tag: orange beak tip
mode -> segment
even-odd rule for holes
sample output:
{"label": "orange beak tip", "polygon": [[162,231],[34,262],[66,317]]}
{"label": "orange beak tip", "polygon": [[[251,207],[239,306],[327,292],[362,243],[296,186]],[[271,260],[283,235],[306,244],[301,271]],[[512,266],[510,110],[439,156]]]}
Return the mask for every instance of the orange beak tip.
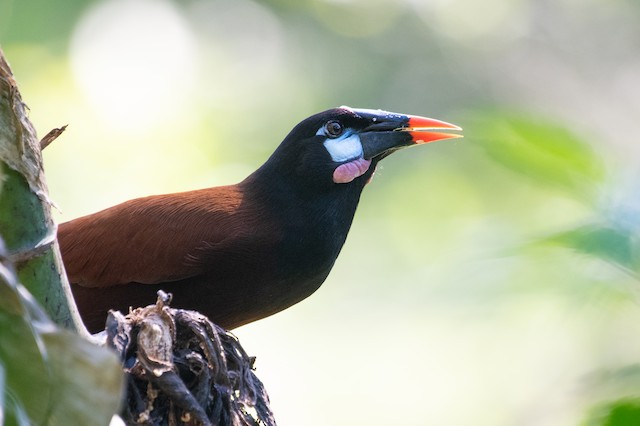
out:
{"label": "orange beak tip", "polygon": [[410,115],[408,122],[408,126],[402,130],[408,131],[411,135],[412,139],[415,144],[422,144],[436,141],[463,137],[463,135],[455,133],[451,133],[439,132],[439,130],[447,130],[462,131],[462,128],[454,124],[439,120],[420,116],[414,116]]}
{"label": "orange beak tip", "polygon": [[462,128],[454,124],[439,120],[425,117],[417,116],[409,116],[408,127],[413,130],[418,130],[425,129],[423,130],[434,129],[448,129],[460,131],[462,130]]}
{"label": "orange beak tip", "polygon": [[463,138],[464,136],[460,134],[437,132],[414,131],[410,131],[412,139],[415,144],[422,144],[448,139]]}

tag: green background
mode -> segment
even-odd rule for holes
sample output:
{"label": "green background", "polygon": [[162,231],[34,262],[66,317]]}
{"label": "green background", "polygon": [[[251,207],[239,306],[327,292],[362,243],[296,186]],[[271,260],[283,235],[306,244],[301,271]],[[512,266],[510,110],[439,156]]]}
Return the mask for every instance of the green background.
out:
{"label": "green background", "polygon": [[351,233],[330,277],[316,294],[289,310],[235,331],[249,352],[257,356],[258,373],[269,392],[280,425],[510,425],[639,424],[640,309],[637,304],[640,236],[638,118],[640,111],[640,3],[630,0],[399,0],[250,1],[246,0],[108,0],[98,1],[0,0],[0,43],[11,64],[40,136],[67,123],[69,129],[44,152],[50,194],[61,210],[57,217],[62,222],[133,197],[237,182],[261,164],[296,123],[315,112],[341,105],[424,115],[463,126],[465,138],[402,151],[385,160],[364,193]]}

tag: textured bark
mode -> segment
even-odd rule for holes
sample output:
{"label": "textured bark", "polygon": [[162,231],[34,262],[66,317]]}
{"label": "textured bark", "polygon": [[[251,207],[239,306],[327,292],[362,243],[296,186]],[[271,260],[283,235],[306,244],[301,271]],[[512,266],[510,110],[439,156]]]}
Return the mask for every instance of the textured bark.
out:
{"label": "textured bark", "polygon": [[15,79],[1,49],[0,51],[0,174],[3,178],[0,194],[0,235],[5,241],[9,254],[9,259],[16,265],[19,280],[29,291],[57,324],[84,334],[86,332],[75,307],[56,241],[56,227],[51,216],[51,205],[44,176],[40,142],[37,138],[36,132],[27,115],[27,109],[21,98]]}

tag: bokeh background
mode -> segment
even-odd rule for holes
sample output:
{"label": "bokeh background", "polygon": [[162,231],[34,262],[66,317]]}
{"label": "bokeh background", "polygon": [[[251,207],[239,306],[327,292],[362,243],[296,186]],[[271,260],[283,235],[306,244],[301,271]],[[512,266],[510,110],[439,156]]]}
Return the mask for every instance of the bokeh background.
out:
{"label": "bokeh background", "polygon": [[263,162],[292,127],[308,115],[341,104],[437,117],[464,126],[465,138],[402,151],[385,160],[363,197],[345,248],[327,282],[311,298],[278,315],[235,330],[247,350],[257,357],[257,371],[268,389],[280,425],[605,425],[640,424],[640,309],[638,302],[640,251],[640,140],[640,3],[634,0],[268,0],[65,0],[0,0],[0,43],[11,64],[40,135],[67,123],[69,129],[44,152],[50,194],[59,207],[58,220],[65,221],[137,196],[238,182]]}

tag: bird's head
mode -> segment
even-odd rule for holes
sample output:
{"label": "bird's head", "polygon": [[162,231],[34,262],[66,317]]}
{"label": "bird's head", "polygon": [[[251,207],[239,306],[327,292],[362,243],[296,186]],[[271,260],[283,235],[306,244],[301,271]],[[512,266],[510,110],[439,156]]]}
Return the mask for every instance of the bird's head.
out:
{"label": "bird's head", "polygon": [[394,113],[380,110],[360,109],[344,106],[319,113],[300,122],[287,136],[265,165],[278,174],[285,173],[289,178],[301,181],[305,187],[312,186],[329,188],[338,185],[348,185],[353,181],[367,182],[372,175],[377,162],[395,151],[406,147],[446,139],[463,137],[459,134],[445,132],[450,130],[459,131],[463,129],[455,125],[441,121],[424,117]]}

